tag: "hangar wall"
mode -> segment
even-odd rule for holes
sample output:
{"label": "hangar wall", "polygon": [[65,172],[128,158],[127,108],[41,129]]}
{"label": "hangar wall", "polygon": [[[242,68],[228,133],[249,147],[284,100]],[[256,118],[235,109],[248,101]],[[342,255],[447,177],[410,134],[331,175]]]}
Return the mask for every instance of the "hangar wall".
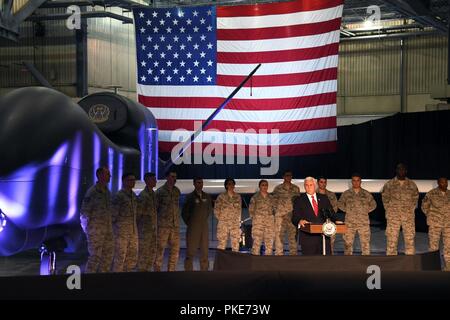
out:
{"label": "hangar wall", "polygon": [[[338,124],[347,124],[350,118],[358,122],[402,111],[411,112],[449,108],[430,98],[430,94],[432,85],[446,82],[447,74],[447,40],[445,36],[432,36],[424,35],[403,39],[388,39],[341,42],[338,84]],[[20,29],[20,41],[16,43],[6,40],[0,40],[0,95],[19,87],[37,85],[37,83],[21,63],[25,61],[32,62],[39,71],[59,90],[73,97],[77,97],[77,61],[76,57],[75,32],[67,29],[64,21],[24,22]],[[88,19],[87,34],[87,77],[89,93],[107,90],[111,86],[120,86],[119,93],[136,100],[136,72],[134,28],[132,24],[125,24],[120,21],[109,18]],[[105,8],[96,6],[87,10],[105,10],[132,18],[132,12],[119,8]],[[38,9],[39,13],[62,13],[65,9]]]}

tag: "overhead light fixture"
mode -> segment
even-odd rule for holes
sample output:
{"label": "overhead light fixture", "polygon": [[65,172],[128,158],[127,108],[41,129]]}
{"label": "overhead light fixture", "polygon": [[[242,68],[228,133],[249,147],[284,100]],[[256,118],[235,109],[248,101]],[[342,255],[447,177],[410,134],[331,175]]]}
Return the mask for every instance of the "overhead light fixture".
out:
{"label": "overhead light fixture", "polygon": [[371,19],[366,19],[368,20],[364,20],[363,27],[364,30],[378,30],[382,29],[382,25],[381,25],[380,21],[375,20]]}

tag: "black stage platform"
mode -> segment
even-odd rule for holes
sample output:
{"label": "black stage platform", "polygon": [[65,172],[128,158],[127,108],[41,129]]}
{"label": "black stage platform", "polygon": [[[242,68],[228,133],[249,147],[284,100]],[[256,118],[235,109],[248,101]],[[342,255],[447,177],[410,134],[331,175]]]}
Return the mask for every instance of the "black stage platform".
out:
{"label": "black stage platform", "polygon": [[90,274],[81,276],[81,290],[69,290],[66,285],[68,277],[63,275],[42,277],[38,276],[26,277],[10,277],[0,278],[0,300],[11,299],[136,299],[191,301],[196,300],[327,300],[416,300],[450,300],[450,273],[441,271],[401,272],[381,271],[381,290],[368,290],[367,281],[370,275],[364,272],[305,272],[215,271],[213,272],[182,272],[103,274]]}
{"label": "black stage platform", "polygon": [[[245,255],[239,258],[230,252],[217,252],[217,268],[223,268],[226,264],[235,270],[200,272],[166,272],[103,274],[82,274],[80,279],[81,289],[69,290],[67,286],[69,275],[0,277],[0,300],[10,299],[137,299],[189,301],[210,300],[226,300],[230,301],[243,300],[324,300],[337,301],[372,300],[388,301],[395,300],[450,300],[450,272],[434,271],[416,271],[434,269],[437,265],[436,257],[437,253],[433,253],[408,257],[404,256],[392,257],[373,256],[369,257],[347,257],[343,256],[333,257],[275,257],[252,257]],[[380,289],[368,290],[367,281],[371,276],[366,269],[369,264],[380,266]],[[247,260],[268,260],[259,267],[265,271],[255,270],[255,265],[250,264],[250,269],[244,270],[242,262],[232,266],[230,261]],[[276,261],[278,265],[278,270],[273,269]]]}
{"label": "black stage platform", "polygon": [[440,253],[437,251],[409,256],[405,255],[391,256],[362,256],[358,255],[350,256],[258,256],[246,255],[229,251],[217,250],[215,256],[214,271],[296,271],[300,272],[305,271],[309,271],[316,272],[321,271],[326,272],[345,271],[366,272],[368,266],[373,265],[377,265],[384,271],[441,271],[441,266]]}

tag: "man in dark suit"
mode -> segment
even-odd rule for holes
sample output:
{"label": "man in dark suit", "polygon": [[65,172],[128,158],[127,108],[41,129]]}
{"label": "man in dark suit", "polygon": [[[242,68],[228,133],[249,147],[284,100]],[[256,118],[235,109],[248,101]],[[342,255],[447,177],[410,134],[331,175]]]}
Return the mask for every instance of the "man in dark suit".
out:
{"label": "man in dark suit", "polygon": [[186,200],[182,210],[182,218],[187,226],[186,237],[186,243],[187,245],[185,263],[184,263],[186,271],[193,271],[193,260],[197,250],[200,249],[200,271],[208,271],[208,250],[209,246],[208,233],[208,220],[213,211],[211,196],[203,191],[203,180],[200,176],[193,179],[195,190],[186,196]]}
{"label": "man in dark suit", "polygon": [[[322,194],[316,193],[316,183],[315,179],[311,177],[307,177],[304,181],[304,185],[306,193],[301,195],[294,200],[292,222],[297,227],[303,227],[309,223],[316,224],[323,224],[326,219],[323,213],[327,211],[334,213],[332,206],[327,196]],[[322,234],[310,234],[300,230],[299,237],[303,255],[321,255],[323,252]],[[326,236],[326,255],[331,254],[330,238]],[[333,220],[334,217],[330,218]]]}

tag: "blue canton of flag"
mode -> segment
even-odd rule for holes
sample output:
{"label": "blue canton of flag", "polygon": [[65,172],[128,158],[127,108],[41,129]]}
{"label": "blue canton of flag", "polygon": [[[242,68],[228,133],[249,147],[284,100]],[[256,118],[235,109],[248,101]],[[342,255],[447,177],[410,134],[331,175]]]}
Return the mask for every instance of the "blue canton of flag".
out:
{"label": "blue canton of flag", "polygon": [[134,15],[136,34],[137,60],[138,83],[145,85],[216,85],[216,51],[217,47],[216,34],[216,11],[214,6],[197,7],[134,9]]}

